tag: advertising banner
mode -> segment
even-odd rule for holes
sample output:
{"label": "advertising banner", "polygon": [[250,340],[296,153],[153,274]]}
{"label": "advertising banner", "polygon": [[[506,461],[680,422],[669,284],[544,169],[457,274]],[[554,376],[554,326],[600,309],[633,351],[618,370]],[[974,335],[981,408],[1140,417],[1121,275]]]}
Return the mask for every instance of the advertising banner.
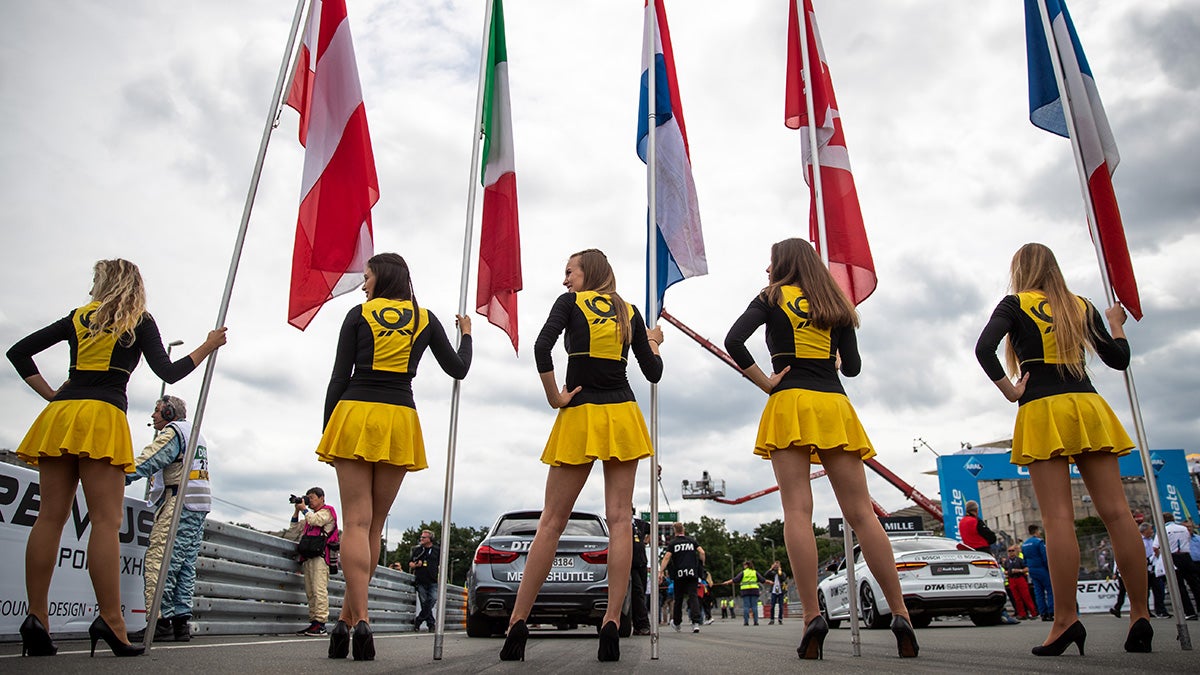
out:
{"label": "advertising banner", "polygon": [[[26,540],[40,508],[38,473],[28,468],[0,462],[0,566],[5,572],[0,579],[0,636],[15,637],[28,609],[24,577]],[[90,532],[90,522],[83,490],[79,487],[61,538],[49,595],[49,627],[53,635],[84,634],[97,615],[98,609],[88,573],[87,545]],[[142,500],[126,497],[124,521],[120,533],[120,575],[122,607],[128,630],[132,632],[146,627],[142,564],[153,522],[153,513]]]}

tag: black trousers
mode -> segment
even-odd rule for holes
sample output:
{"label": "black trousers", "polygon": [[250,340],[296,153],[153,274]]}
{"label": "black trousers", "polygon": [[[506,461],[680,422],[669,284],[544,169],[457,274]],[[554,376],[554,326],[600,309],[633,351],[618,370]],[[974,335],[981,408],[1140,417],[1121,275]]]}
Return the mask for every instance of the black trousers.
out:
{"label": "black trousers", "polygon": [[647,567],[644,563],[640,565],[634,564],[631,573],[631,585],[630,589],[631,599],[631,622],[633,630],[647,630],[651,628],[648,612],[646,589],[647,577]]}
{"label": "black trousers", "polygon": [[675,600],[673,610],[673,622],[676,626],[681,624],[683,604],[687,601],[689,617],[694,624],[702,623],[702,618],[699,598],[697,594],[698,579],[694,577],[677,577],[674,582],[674,592]]}
{"label": "black trousers", "polygon": [[[1200,579],[1197,575],[1197,567],[1191,558],[1188,552],[1173,553],[1171,555],[1175,566],[1180,594],[1180,600],[1186,616],[1196,614],[1196,609],[1200,602]],[[1194,605],[1189,597],[1189,588],[1196,601],[1197,605]]]}

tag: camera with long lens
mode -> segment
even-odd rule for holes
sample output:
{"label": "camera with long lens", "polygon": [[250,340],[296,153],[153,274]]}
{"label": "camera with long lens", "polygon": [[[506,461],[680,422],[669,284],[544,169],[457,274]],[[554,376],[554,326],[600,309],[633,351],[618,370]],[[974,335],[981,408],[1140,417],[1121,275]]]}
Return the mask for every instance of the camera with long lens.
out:
{"label": "camera with long lens", "polygon": [[289,504],[299,504],[303,503],[305,506],[309,506],[309,499],[308,495],[298,496],[293,494],[289,496]]}

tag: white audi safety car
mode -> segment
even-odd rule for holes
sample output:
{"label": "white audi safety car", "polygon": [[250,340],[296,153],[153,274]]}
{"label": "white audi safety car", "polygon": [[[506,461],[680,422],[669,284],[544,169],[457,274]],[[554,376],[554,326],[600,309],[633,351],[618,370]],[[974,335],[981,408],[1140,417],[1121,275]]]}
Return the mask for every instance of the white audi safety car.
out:
{"label": "white audi safety car", "polygon": [[[890,536],[905,603],[915,628],[927,627],[935,616],[968,614],[975,626],[998,625],[1007,598],[1003,573],[996,560],[986,553],[963,549],[958,542],[947,538],[923,534]],[[891,623],[891,610],[877,582],[868,568],[859,548],[854,547],[854,573],[859,614],[863,623],[870,628],[885,628]],[[821,613],[832,628],[850,618],[846,565],[844,560],[835,573],[818,584],[818,601]]]}

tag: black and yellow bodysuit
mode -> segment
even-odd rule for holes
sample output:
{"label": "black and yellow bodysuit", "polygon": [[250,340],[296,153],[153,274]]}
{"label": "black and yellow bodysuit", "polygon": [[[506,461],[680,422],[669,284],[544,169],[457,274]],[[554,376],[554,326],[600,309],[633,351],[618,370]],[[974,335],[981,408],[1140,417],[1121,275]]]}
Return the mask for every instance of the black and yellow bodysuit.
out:
{"label": "black and yellow bodysuit", "polygon": [[472,358],[471,335],[464,335],[456,353],[436,315],[424,309],[416,310],[412,301],[375,298],[350,310],[343,323],[326,398],[324,432],[316,452],[322,461],[331,462],[338,457],[393,464],[413,471],[427,468],[422,435],[411,384],[422,354],[428,348],[446,373],[457,380],[466,377]]}
{"label": "black and yellow bodysuit", "polygon": [[644,376],[651,382],[658,382],[662,373],[662,360],[650,347],[644,322],[636,307],[627,303],[632,332],[630,345],[621,344],[615,308],[608,295],[592,291],[564,293],[556,301],[533,347],[538,373],[552,372],[554,368],[551,351],[559,336],[565,332],[564,343],[568,356],[565,386],[568,391],[582,387],[568,405],[560,409],[541,461],[554,466],[613,459],[624,461],[647,457],[653,454],[649,436],[626,375],[628,354],[631,348]]}
{"label": "black and yellow bodysuit", "polygon": [[838,375],[837,358],[841,357],[841,372],[848,377],[856,376],[862,368],[853,325],[827,329],[818,328],[809,321],[807,300],[799,286],[782,286],[780,304],[772,305],[761,295],[755,298],[730,329],[724,346],[741,369],[750,368],[755,362],[745,343],[759,326],[766,325],[766,341],[772,362],[772,372],[780,372],[786,367],[791,367],[771,393],[761,418],[754,453],[768,459],[773,451],[795,448],[811,452],[811,461],[819,463],[818,450],[838,449],[857,453],[864,460],[876,454],[845,393]]}
{"label": "black and yellow bodysuit", "polygon": [[[975,351],[977,359],[987,375],[994,382],[1007,376],[995,353],[1006,334],[1011,337],[1021,372],[1030,376],[1019,405],[1013,440],[1012,462],[1018,464],[1059,456],[1070,456],[1093,450],[1125,454],[1134,446],[1113,411],[1095,389],[1086,373],[1078,378],[1059,365],[1065,363],[1059,353],[1051,308],[1044,295],[1036,290],[1006,297],[999,303],[977,341]],[[1097,353],[1105,365],[1123,371],[1130,363],[1130,350],[1127,340],[1110,335],[1098,310],[1089,302],[1076,296],[1076,300],[1085,308],[1088,326]]]}
{"label": "black and yellow bodysuit", "polygon": [[196,368],[189,355],[172,363],[167,356],[158,328],[150,314],[144,314],[133,332],[133,341],[126,345],[112,332],[89,335],[90,317],[101,303],[94,301],[71,312],[63,318],[25,337],[8,350],[7,356],[23,379],[39,373],[33,356],[60,342],[68,342],[70,359],[68,380],[35,421],[16,451],[24,461],[36,464],[39,457],[54,457],[70,454],[96,459],[104,459],[132,474],[134,467],[133,449],[126,413],[128,403],[126,390],[130,376],[143,355],[155,374],[168,383],[177,382]]}

